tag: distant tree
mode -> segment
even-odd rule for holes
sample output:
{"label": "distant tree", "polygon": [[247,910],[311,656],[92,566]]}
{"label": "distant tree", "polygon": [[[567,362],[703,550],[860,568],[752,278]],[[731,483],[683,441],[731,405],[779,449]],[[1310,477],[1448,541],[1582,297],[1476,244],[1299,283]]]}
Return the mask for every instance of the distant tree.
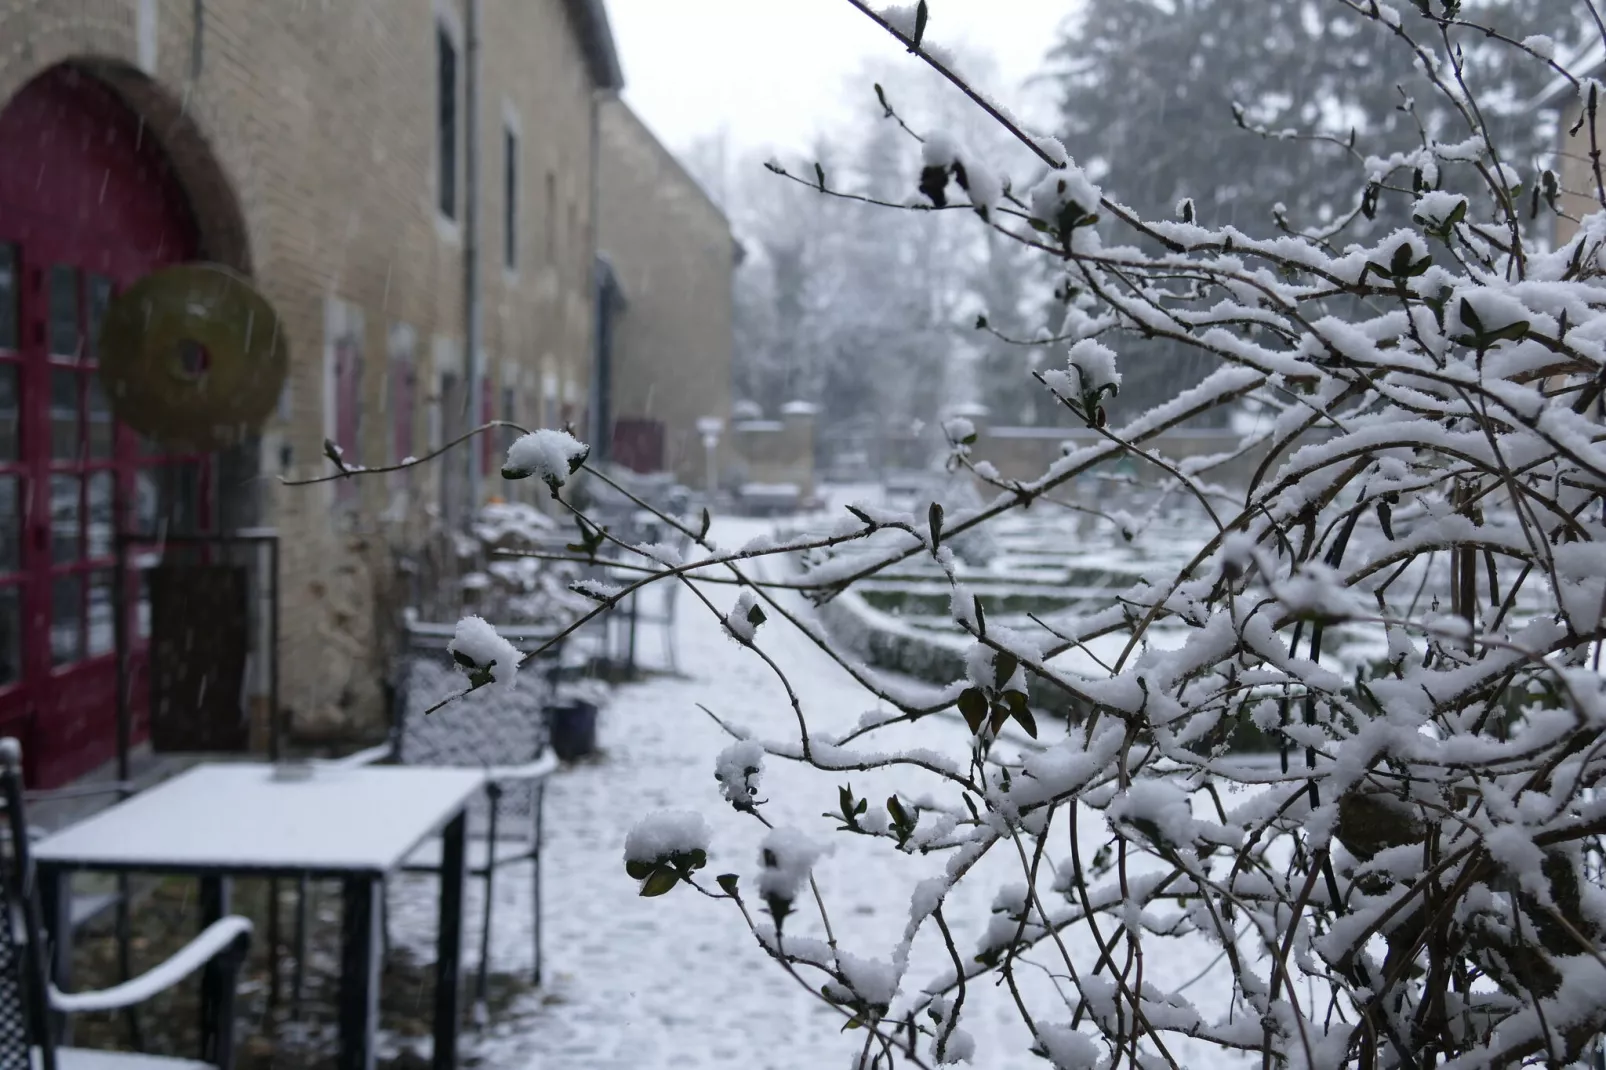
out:
{"label": "distant tree", "polygon": [[[1419,146],[1422,132],[1449,142],[1469,137],[1466,121],[1420,70],[1378,60],[1401,48],[1394,31],[1382,22],[1356,18],[1352,5],[1333,0],[1088,0],[1064,27],[1046,73],[1058,89],[1061,136],[1095,176],[1121,175],[1123,202],[1147,218],[1176,218],[1186,210],[1199,224],[1257,231],[1280,218],[1286,230],[1319,231],[1350,220],[1345,240],[1364,240],[1410,224],[1410,198],[1382,198],[1365,203],[1364,157],[1383,159]],[[1492,139],[1498,158],[1531,180],[1534,161],[1551,153],[1550,130],[1535,121],[1530,103],[1555,72],[1495,38],[1462,35],[1466,79],[1477,95],[1482,131]],[[1462,5],[1462,17],[1518,40],[1537,34],[1550,34],[1562,56],[1579,47],[1594,27],[1582,5],[1569,0],[1473,0]],[[1204,353],[1166,340],[1153,340],[1129,350],[1126,379],[1113,411],[1136,411],[1173,392],[1179,382],[1197,382],[1217,364]],[[1449,180],[1488,199],[1464,173]]]}

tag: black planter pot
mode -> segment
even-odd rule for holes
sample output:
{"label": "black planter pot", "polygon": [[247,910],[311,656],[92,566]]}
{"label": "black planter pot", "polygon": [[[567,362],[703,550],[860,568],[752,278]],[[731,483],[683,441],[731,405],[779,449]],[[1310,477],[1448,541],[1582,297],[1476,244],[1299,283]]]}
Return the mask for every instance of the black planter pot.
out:
{"label": "black planter pot", "polygon": [[547,712],[551,746],[559,759],[566,762],[573,761],[591,754],[596,750],[596,725],[598,708],[596,704],[582,700],[572,700],[552,705]]}

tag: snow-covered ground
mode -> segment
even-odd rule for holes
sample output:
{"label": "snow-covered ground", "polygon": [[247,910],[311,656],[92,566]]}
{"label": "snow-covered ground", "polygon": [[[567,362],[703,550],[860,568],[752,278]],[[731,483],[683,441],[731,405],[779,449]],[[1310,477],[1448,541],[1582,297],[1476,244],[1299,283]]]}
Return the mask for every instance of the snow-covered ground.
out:
{"label": "snow-covered ground", "polygon": [[[545,905],[546,984],[465,1040],[465,1053],[493,1070],[547,1067],[793,1070],[850,1066],[865,1034],[838,1032],[842,1018],[765,958],[731,903],[708,900],[681,886],[662,898],[641,898],[622,868],[626,833],[646,812],[685,807],[706,813],[715,832],[706,876],[735,871],[751,889],[763,827],[725,804],[713,775],[715,755],[730,741],[699,707],[699,703],[766,739],[796,739],[796,721],[778,681],[758,658],[729,639],[699,599],[678,599],[679,678],[659,677],[617,691],[600,724],[604,761],[564,770],[548,787]],[[906,923],[914,883],[941,870],[943,857],[903,857],[884,841],[838,835],[822,812],[836,809],[837,786],[850,780],[855,793],[880,803],[895,789],[914,798],[939,786],[909,773],[833,776],[768,758],[761,794],[771,821],[797,826],[835,850],[815,867],[841,946],[862,957],[887,960]],[[759,644],[779,662],[797,689],[812,731],[843,731],[875,704],[838,666],[783,621],[772,619],[759,631]],[[960,1024],[977,1039],[975,1067],[1042,1067],[1006,991],[988,984],[971,988]],[[996,850],[951,894],[944,910],[962,954],[973,956],[999,888],[1022,878],[1018,859]],[[493,958],[498,969],[528,969],[531,953],[528,870],[517,866],[500,874]],[[393,887],[391,905],[398,940],[427,958],[433,946],[434,881],[410,877]],[[1168,989],[1207,969],[1216,952],[1202,942],[1168,942],[1151,957],[1156,982]],[[877,750],[916,745],[964,755],[964,728],[958,721],[933,717],[874,742]],[[902,992],[914,992],[950,965],[938,934],[924,931],[914,945]],[[1043,970],[1027,968],[1019,980],[1052,1021],[1068,1021],[1069,1012],[1053,1010],[1054,983]],[[767,528],[761,521],[724,521],[713,532],[721,545],[738,546]],[[1226,1011],[1218,986],[1206,981],[1188,991],[1208,1017]],[[1180,1046],[1173,1051],[1189,1067],[1224,1065],[1214,1053]],[[787,933],[820,935],[818,918],[804,910],[788,921]],[[734,602],[735,589],[711,584],[703,589],[722,610]],[[1072,940],[1071,953],[1091,966],[1091,947]],[[464,960],[472,962],[478,942],[471,928]],[[477,883],[469,882],[470,918],[476,917]]]}

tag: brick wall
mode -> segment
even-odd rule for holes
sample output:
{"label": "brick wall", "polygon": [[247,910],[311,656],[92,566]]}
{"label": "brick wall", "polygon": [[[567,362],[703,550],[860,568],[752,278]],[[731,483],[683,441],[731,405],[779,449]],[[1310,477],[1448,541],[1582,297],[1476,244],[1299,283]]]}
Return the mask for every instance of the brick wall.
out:
{"label": "brick wall", "polygon": [[[248,513],[279,529],[282,539],[281,689],[298,731],[311,735],[360,735],[382,725],[378,639],[385,593],[396,591],[391,549],[420,537],[419,511],[389,510],[401,492],[413,506],[440,502],[439,471],[362,482],[351,508],[337,508],[333,487],[282,488],[262,476],[324,474],[321,443],[332,423],[326,365],[336,322],[356,331],[363,358],[359,464],[391,461],[395,420],[412,420],[420,454],[441,414],[430,412],[439,375],[464,352],[462,225],[444,221],[436,205],[436,22],[444,22],[457,41],[459,82],[465,65],[461,0],[341,0],[337,4],[220,0],[0,0],[0,103],[33,76],[60,62],[88,63],[143,115],[172,158],[194,202],[208,255],[247,270],[281,313],[293,364],[285,406],[246,461],[261,473],[226,465],[225,499],[253,485],[262,497]],[[541,406],[543,383],[582,397],[589,377],[593,78],[563,0],[484,0],[479,115],[484,350],[498,417],[507,400],[530,423]],[[413,412],[391,411],[386,351],[399,323],[411,328],[418,379]],[[504,129],[518,133],[518,255],[516,270],[504,268]],[[485,490],[502,491],[494,474]]]}
{"label": "brick wall", "polygon": [[732,341],[732,278],[736,251],[727,219],[679,164],[623,102],[607,101],[600,110],[599,251],[614,269],[628,306],[616,320],[611,393],[613,419],[653,419],[665,424],[665,461],[681,481],[700,488],[705,481],[706,457],[696,420],[716,416],[727,424],[720,441],[718,466],[723,470],[729,457]]}

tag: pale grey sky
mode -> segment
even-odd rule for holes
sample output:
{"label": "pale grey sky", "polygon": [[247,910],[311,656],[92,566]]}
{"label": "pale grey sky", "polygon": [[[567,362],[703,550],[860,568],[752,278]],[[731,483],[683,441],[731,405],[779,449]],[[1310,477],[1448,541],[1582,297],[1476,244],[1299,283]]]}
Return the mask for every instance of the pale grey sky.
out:
{"label": "pale grey sky", "polygon": [[[830,127],[842,114],[849,78],[868,57],[900,57],[898,44],[844,0],[606,0],[625,76],[625,99],[671,149],[682,150],[699,137],[727,129],[732,149],[769,147],[782,151],[806,151],[816,132]],[[928,0],[927,40],[940,44],[961,44],[993,54],[999,65],[1001,81],[986,88],[1023,117],[1033,113],[1020,82],[1037,70],[1061,18],[1076,6],[1076,0]],[[902,52],[905,62],[919,62]]]}

